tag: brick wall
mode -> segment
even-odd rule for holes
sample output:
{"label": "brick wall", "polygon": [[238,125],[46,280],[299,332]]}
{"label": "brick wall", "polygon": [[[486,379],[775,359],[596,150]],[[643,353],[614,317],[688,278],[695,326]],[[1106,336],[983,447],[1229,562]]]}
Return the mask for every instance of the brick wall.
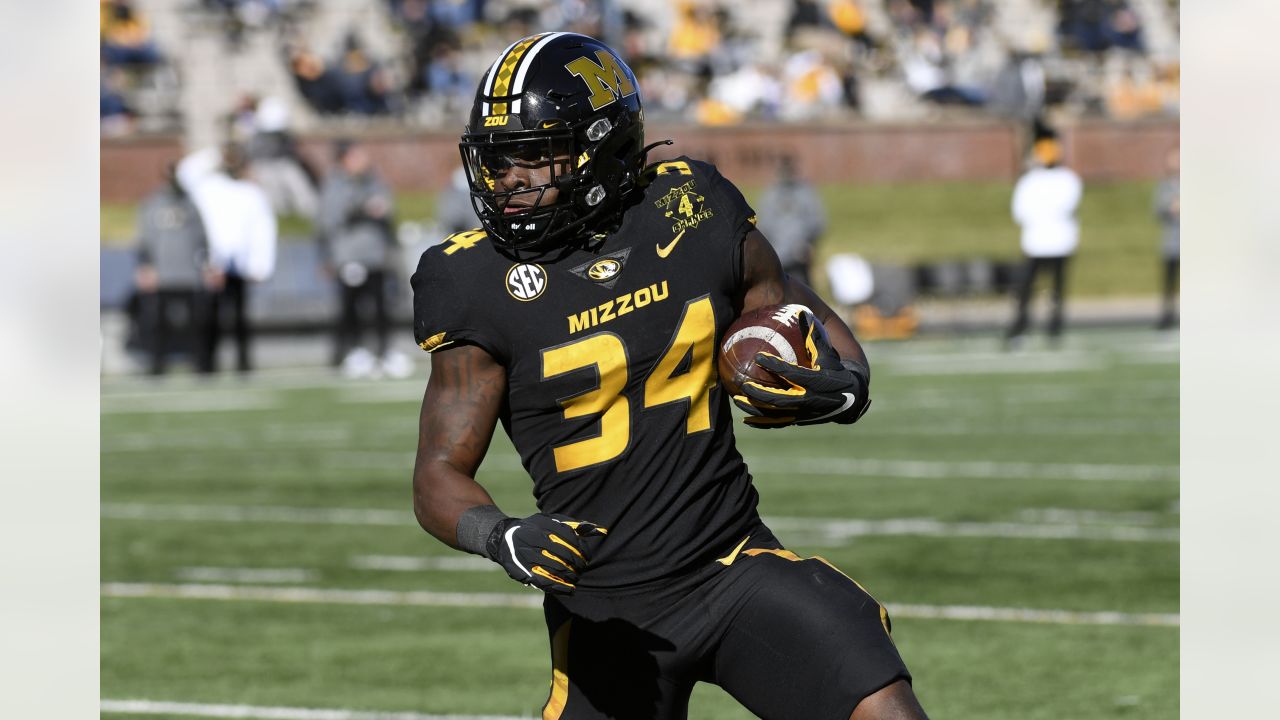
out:
{"label": "brick wall", "polygon": [[[744,185],[762,184],[771,177],[779,157],[793,154],[803,174],[816,181],[894,182],[936,180],[1014,180],[1021,168],[1025,140],[1021,126],[991,122],[936,125],[762,126],[719,128],[650,125],[646,134],[650,141],[669,138],[677,144],[656,149],[651,159],[664,159],[682,154],[714,161],[727,178]],[[1135,123],[1085,122],[1061,129],[1068,162],[1088,180],[1155,178],[1161,173],[1165,151],[1178,142],[1179,126],[1176,120]],[[445,184],[459,161],[456,133],[403,133],[364,138],[384,176],[398,189],[435,191]],[[130,202],[138,200],[158,184],[165,164],[181,156],[178,138],[102,141],[100,167],[103,201]],[[311,136],[300,141],[301,151],[321,169],[329,165],[331,140]]]}

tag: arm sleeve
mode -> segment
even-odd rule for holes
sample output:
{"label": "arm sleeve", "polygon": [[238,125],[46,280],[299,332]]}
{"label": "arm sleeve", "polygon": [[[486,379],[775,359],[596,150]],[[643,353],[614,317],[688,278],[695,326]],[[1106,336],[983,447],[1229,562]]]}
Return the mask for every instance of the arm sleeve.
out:
{"label": "arm sleeve", "polygon": [[461,344],[475,345],[489,353],[495,360],[505,363],[507,357],[496,337],[484,330],[476,318],[477,310],[475,300],[463,288],[467,283],[455,283],[455,274],[448,266],[452,259],[444,255],[441,244],[424,251],[410,280],[413,293],[414,325],[415,340],[424,351],[432,352]]}

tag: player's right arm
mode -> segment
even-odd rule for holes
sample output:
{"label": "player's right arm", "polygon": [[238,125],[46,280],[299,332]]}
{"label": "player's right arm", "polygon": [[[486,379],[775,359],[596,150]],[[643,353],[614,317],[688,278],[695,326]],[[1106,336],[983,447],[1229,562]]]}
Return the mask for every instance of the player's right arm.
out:
{"label": "player's right arm", "polygon": [[433,354],[431,371],[420,414],[420,431],[413,477],[414,511],[419,523],[427,532],[448,545],[460,549],[457,534],[459,520],[465,511],[474,507],[495,505],[491,496],[474,478],[494,432],[506,386],[505,369],[483,350],[470,344],[441,350]]}
{"label": "player's right arm", "polygon": [[420,432],[413,479],[414,510],[419,523],[428,533],[452,547],[488,557],[501,565],[513,579],[549,592],[572,593],[579,575],[589,561],[585,538],[606,533],[605,529],[564,517],[539,514],[520,519],[508,517],[497,508],[488,492],[474,478],[494,433],[506,387],[505,368],[478,346],[462,345],[435,352],[420,417]]}

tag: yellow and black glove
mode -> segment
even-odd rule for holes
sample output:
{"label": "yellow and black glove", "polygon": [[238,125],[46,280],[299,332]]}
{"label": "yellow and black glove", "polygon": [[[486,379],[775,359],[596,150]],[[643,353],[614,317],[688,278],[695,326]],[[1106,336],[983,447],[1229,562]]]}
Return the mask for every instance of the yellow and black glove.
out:
{"label": "yellow and black glove", "polygon": [[525,518],[508,518],[499,522],[488,536],[485,554],[504,568],[510,577],[526,585],[530,585],[546,592],[565,594],[574,593],[580,572],[589,564],[590,556],[588,538],[601,537],[607,534],[607,530],[591,523],[575,521],[560,515],[535,514]]}
{"label": "yellow and black glove", "polygon": [[790,387],[785,389],[771,388],[752,381],[743,382],[742,394],[733,398],[736,405],[749,415],[744,422],[753,427],[771,428],[832,422],[846,424],[855,423],[869,408],[869,370],[865,365],[851,360],[842,360],[832,346],[820,321],[809,312],[802,312],[799,319],[809,355],[814,360],[812,368],[788,362],[770,353],[756,353],[756,363],[787,381]]}

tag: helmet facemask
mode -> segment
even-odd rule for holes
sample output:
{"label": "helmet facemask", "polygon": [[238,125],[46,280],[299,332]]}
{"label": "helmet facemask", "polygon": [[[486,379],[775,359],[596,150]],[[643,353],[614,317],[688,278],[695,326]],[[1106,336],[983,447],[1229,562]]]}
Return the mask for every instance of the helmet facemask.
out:
{"label": "helmet facemask", "polygon": [[[468,178],[474,209],[482,224],[497,244],[515,249],[534,249],[565,243],[617,208],[620,199],[633,185],[643,162],[636,162],[635,139],[628,137],[626,116],[610,118],[600,113],[572,127],[563,126],[547,130],[520,130],[498,133],[466,133],[459,146]],[[536,170],[547,168],[546,183],[504,191],[499,182],[504,172],[515,166]],[[559,192],[554,204],[545,203],[547,191],[554,188]]]}

